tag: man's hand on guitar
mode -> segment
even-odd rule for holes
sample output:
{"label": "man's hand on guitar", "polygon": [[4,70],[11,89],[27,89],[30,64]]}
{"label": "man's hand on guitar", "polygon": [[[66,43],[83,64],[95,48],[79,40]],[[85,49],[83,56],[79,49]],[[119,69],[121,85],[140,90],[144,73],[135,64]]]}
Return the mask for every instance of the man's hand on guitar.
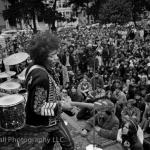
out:
{"label": "man's hand on guitar", "polygon": [[97,126],[96,125],[95,130],[96,132],[100,132],[101,128]]}

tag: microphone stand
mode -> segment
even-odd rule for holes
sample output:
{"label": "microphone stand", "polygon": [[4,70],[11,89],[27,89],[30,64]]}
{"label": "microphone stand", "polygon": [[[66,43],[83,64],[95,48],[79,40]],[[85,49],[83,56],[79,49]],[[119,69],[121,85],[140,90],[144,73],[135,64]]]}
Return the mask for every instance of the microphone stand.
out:
{"label": "microphone stand", "polygon": [[[94,114],[93,125],[94,129],[93,130],[93,150],[97,149],[96,148],[96,142],[94,141],[96,141],[95,137],[96,133],[95,126],[96,119],[95,121],[96,110],[94,106],[94,112],[93,116]],[[95,77],[96,67],[95,65],[97,64],[95,64],[96,62],[95,55],[96,57],[96,52],[95,51],[93,56],[94,58],[94,71],[93,69],[94,75],[94,93],[96,89]],[[96,49],[95,48],[95,50],[96,50]]]}

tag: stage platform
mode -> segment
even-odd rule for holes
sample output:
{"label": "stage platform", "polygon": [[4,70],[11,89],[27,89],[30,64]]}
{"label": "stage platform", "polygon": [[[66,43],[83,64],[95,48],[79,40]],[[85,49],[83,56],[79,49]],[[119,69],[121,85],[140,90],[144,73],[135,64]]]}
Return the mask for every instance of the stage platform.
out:
{"label": "stage platform", "polygon": [[[28,128],[24,128],[26,129],[21,129],[20,131],[14,132],[5,132],[1,130],[0,135],[0,150],[41,150],[43,145],[43,142],[39,139],[43,139],[46,138],[47,134],[48,133],[38,130],[37,131],[35,130],[33,131]],[[85,138],[80,135],[81,131],[81,130],[85,124],[85,121],[77,121],[75,115],[74,117],[70,117],[67,115],[63,113],[62,116],[62,117],[67,124],[68,127],[75,144],[75,150],[86,150],[86,145],[87,147],[90,143],[91,144],[89,140],[86,138]],[[118,144],[117,143],[113,144],[108,146],[109,147],[105,146],[106,147],[102,149],[105,150],[123,150],[119,147],[122,147]],[[61,150],[61,148],[58,143],[55,150]],[[32,139],[36,139],[35,138],[40,140],[38,140],[33,142]],[[91,139],[93,139],[93,135],[91,135]],[[20,140],[19,141],[18,143],[16,139]],[[27,140],[28,138],[28,142]]]}
{"label": "stage platform", "polygon": [[[33,131],[28,129],[24,129],[17,132],[7,132],[1,131],[0,134],[0,150],[41,150],[43,145],[43,142],[39,140],[33,142],[33,141],[29,139],[41,139],[46,138],[47,134],[48,133],[38,130],[37,131],[35,130]],[[86,146],[87,146],[93,142],[93,134],[87,138],[82,137],[80,133],[81,133],[81,129],[84,127],[85,123],[85,121],[77,121],[76,117],[70,117],[67,115],[63,113],[62,116],[63,120],[68,123],[67,124],[68,128],[74,141],[75,145],[75,150],[86,150]],[[110,143],[102,138],[99,138],[99,140],[96,136],[96,139],[100,141],[99,143],[105,143],[106,141],[106,146],[105,144],[102,146],[98,146],[104,150],[123,150],[122,146],[119,143],[115,142]],[[58,143],[54,150],[62,150]],[[15,139],[17,139],[17,137],[20,141],[16,143]],[[21,141],[21,138],[24,139],[24,140]],[[26,138],[29,141],[25,141]],[[149,144],[148,141],[147,143]],[[14,141],[13,139],[14,138]]]}

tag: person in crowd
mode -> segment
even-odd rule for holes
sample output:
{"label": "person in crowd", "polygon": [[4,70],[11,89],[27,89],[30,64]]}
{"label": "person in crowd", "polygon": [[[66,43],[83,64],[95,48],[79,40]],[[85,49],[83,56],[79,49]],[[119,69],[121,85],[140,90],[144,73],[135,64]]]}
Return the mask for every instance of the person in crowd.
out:
{"label": "person in crowd", "polygon": [[93,68],[89,68],[88,66],[87,71],[87,75],[90,80],[94,75],[94,73]]}
{"label": "person in crowd", "polygon": [[[94,92],[93,90],[88,92],[87,96],[86,97],[85,102],[89,103],[93,103],[99,100],[104,98],[105,96],[105,91],[102,87],[101,89],[101,85],[97,85],[97,88]],[[86,120],[92,117],[93,115],[93,109],[89,108],[81,108],[76,117],[77,117],[78,120]]]}
{"label": "person in crowd", "polygon": [[[65,125],[63,120],[62,119],[60,114],[63,109],[72,109],[68,103],[68,108],[67,108],[67,104],[60,103],[60,92],[59,88],[56,83],[53,76],[49,72],[49,68],[51,67],[53,55],[57,53],[57,50],[59,45],[59,41],[57,37],[53,35],[48,32],[44,32],[36,35],[34,37],[31,41],[29,48],[29,53],[32,60],[32,64],[29,65],[26,72],[26,86],[28,93],[27,101],[25,111],[26,109],[26,124],[30,126],[35,126],[36,128],[41,127],[47,132],[48,132],[48,139],[52,139],[54,137],[58,137],[58,139],[63,138],[63,140],[59,140],[60,143],[62,147],[62,149],[69,150],[74,150],[74,143],[68,130]],[[56,141],[50,140],[49,142],[44,144],[42,150],[46,150],[53,149],[54,145]]]}
{"label": "person in crowd", "polygon": [[[90,131],[95,127],[95,129],[99,136],[113,140],[115,140],[117,139],[117,135],[119,126],[119,121],[117,117],[115,116],[114,111],[114,104],[109,100],[101,100],[97,102],[101,105],[99,105],[94,109],[97,109],[97,114],[87,121],[85,126],[82,130],[82,133],[80,133],[84,136],[87,136]],[[95,119],[95,125],[93,124],[94,120],[92,119]]]}
{"label": "person in crowd", "polygon": [[106,93],[105,91],[101,86],[101,84],[97,84],[97,87],[95,91],[89,91],[88,95],[86,99],[87,102],[94,102],[105,97]]}
{"label": "person in crowd", "polygon": [[136,100],[132,99],[129,99],[126,106],[125,105],[121,113],[122,119],[124,123],[126,119],[127,120],[131,118],[134,118],[137,122],[138,124],[140,121],[141,114],[140,111],[136,106],[135,108]]}
{"label": "person in crowd", "polygon": [[146,132],[150,133],[150,94],[147,94],[145,98],[145,104],[146,102],[145,110],[143,115],[141,124],[140,125],[144,132]]}
{"label": "person in crowd", "polygon": [[73,70],[73,68],[75,64],[74,63],[74,59],[72,55],[67,51],[66,51],[64,55],[63,55],[61,59],[60,57],[60,62],[65,66],[66,66],[68,71]]}
{"label": "person in crowd", "polygon": [[102,76],[99,75],[98,72],[95,72],[95,74],[91,79],[92,89],[95,90],[97,89],[97,85],[100,85],[102,89],[103,87],[104,89],[104,81],[102,77]]}
{"label": "person in crowd", "polygon": [[140,135],[137,134],[138,130],[138,126],[137,121],[132,118],[133,119],[128,119],[124,124],[122,127],[121,131],[120,138],[116,139],[120,142],[121,142],[125,150],[143,150],[143,147],[142,140],[139,139],[142,137],[139,137],[143,135],[142,134]]}
{"label": "person in crowd", "polygon": [[[141,27],[136,29],[130,26],[128,27],[123,25],[121,26],[115,25],[110,27],[106,26],[94,26],[96,27],[91,26],[87,28],[86,26],[80,26],[76,29],[72,29],[68,28],[61,31],[55,32],[61,40],[61,43],[56,54],[59,58],[58,63],[52,63],[53,58],[49,56],[50,60],[47,64],[46,67],[43,65],[52,77],[58,86],[62,89],[66,89],[70,93],[68,93],[72,100],[72,101],[76,101],[76,96],[78,100],[78,94],[77,95],[70,91],[72,86],[77,86],[77,93],[84,99],[80,100],[88,103],[93,99],[88,99],[89,95],[93,97],[101,98],[101,90],[106,92],[105,97],[111,100],[115,105],[115,113],[118,117],[121,123],[121,112],[123,108],[124,104],[126,104],[127,100],[133,99],[137,100],[135,106],[140,109],[141,113],[142,124],[142,129],[146,132],[148,131],[148,127],[147,122],[149,122],[147,115],[143,118],[142,119],[144,111],[148,115],[147,110],[148,103],[145,104],[144,99],[145,99],[145,95],[149,93],[150,89],[149,78],[149,71],[150,53],[149,34],[142,35],[140,39],[137,35],[140,29],[149,31],[142,26],[144,25],[138,25]],[[23,33],[17,33],[14,38],[5,39],[5,43],[6,47],[2,49],[4,58],[8,56],[17,52],[28,52],[29,44],[33,41],[35,34],[32,32],[28,31]],[[80,110],[76,118],[83,118],[88,119],[93,116],[93,110],[85,108]],[[38,57],[39,61],[43,61],[47,53],[43,56],[41,52]],[[85,73],[89,78],[86,82],[82,82],[82,79],[85,78]],[[117,85],[114,81],[118,79],[122,82]],[[1,72],[5,72],[5,68],[2,68]],[[100,52],[100,56],[96,55]],[[20,70],[24,69],[25,65]],[[134,34],[130,32],[133,30]],[[38,54],[36,51],[35,56]],[[101,87],[98,87],[100,83]],[[72,109],[70,107],[69,111]],[[109,90],[106,88],[109,87]],[[89,89],[86,91],[85,89]]]}
{"label": "person in crowd", "polygon": [[136,83],[135,85],[135,80],[134,79],[130,81],[129,86],[127,93],[127,98],[130,99],[134,99],[135,94],[138,89],[138,87]]}
{"label": "person in crowd", "polygon": [[122,89],[120,80],[116,80],[118,81],[115,81],[115,91],[113,93],[113,97],[117,100],[115,106],[116,104],[116,111],[115,109],[116,113],[116,114],[118,118],[120,121],[121,123],[121,112],[123,108],[123,107],[127,101],[126,96],[123,92],[122,93],[121,87]]}
{"label": "person in crowd", "polygon": [[90,82],[89,83],[88,78],[86,74],[83,76],[83,78],[81,82],[80,82],[77,88],[77,90],[85,96],[85,100],[87,96],[89,91],[92,91],[92,86]]}
{"label": "person in crowd", "polygon": [[84,101],[84,96],[80,93],[77,91],[77,87],[76,86],[72,86],[70,90],[69,95],[70,96],[72,101],[75,102],[80,102]]}
{"label": "person in crowd", "polygon": [[[62,102],[67,103],[71,103],[72,101],[71,97],[68,95],[68,91],[66,89],[62,89],[62,91],[60,95],[61,99]],[[70,116],[74,116],[74,112],[71,110],[64,110],[64,112]]]}
{"label": "person in crowd", "polygon": [[65,87],[66,84],[70,82],[69,80],[69,76],[68,72],[67,67],[62,64],[61,66],[63,78],[63,86]]}

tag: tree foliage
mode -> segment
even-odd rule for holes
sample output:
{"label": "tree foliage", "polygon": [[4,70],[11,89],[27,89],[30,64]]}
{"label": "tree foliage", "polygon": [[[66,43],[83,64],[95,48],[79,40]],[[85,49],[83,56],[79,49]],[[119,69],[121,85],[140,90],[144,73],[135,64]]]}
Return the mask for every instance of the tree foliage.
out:
{"label": "tree foliage", "polygon": [[127,0],[127,2],[131,3],[131,9],[130,7],[131,11],[131,18],[133,22],[134,20],[134,22],[136,26],[136,21],[140,20],[141,19],[141,15],[144,11],[144,1],[142,0]]}
{"label": "tree foliage", "polygon": [[49,26],[50,27],[51,23],[52,25],[54,21],[55,23],[55,20],[61,21],[65,21],[66,20],[62,15],[62,14],[57,11],[56,11],[51,8],[45,8],[45,10],[42,14],[42,17],[45,23],[47,23]]}
{"label": "tree foliage", "polygon": [[[25,20],[23,21],[28,24],[34,31],[35,33],[37,30],[36,23],[35,19],[36,21],[36,15],[44,9],[44,4],[43,6],[42,0],[8,0],[9,4],[10,4],[8,8],[4,12],[3,10],[3,15],[4,19],[9,21],[10,25],[15,26],[16,26],[17,23],[21,22],[21,20]],[[31,20],[33,20],[33,28],[30,24]]]}
{"label": "tree foliage", "polygon": [[88,14],[93,16],[95,21],[95,22],[99,20],[99,16],[100,8],[104,3],[106,3],[107,0],[94,0],[94,3],[92,5],[87,11]]}
{"label": "tree foliage", "polygon": [[[29,25],[34,32],[38,31],[37,30],[36,23],[36,17],[40,16],[41,20],[43,20],[47,23],[49,24],[53,24],[54,25],[55,20],[62,20],[64,19],[61,14],[56,11],[56,1],[58,0],[55,0],[55,9],[47,7],[47,6],[43,4],[42,0],[8,0],[8,1],[10,4],[8,8],[4,12],[3,10],[3,15],[4,19],[9,21],[10,25],[15,26],[16,26],[17,23],[21,22],[21,20],[24,20],[25,23]],[[31,25],[31,21],[33,21],[33,26]]]}
{"label": "tree foliage", "polygon": [[23,6],[21,2],[20,4],[18,0],[8,0],[8,1],[11,5],[8,6],[8,9],[4,10],[3,12],[3,16],[6,21],[8,19],[10,25],[12,26],[16,26],[16,24],[20,22],[21,18],[23,17],[23,13],[21,8],[23,8]]}
{"label": "tree foliage", "polygon": [[105,3],[104,3],[100,9],[100,22],[102,23],[106,23],[104,24],[108,23],[123,24],[129,22],[131,18],[131,12],[130,7],[131,9],[131,3],[126,1],[127,0],[109,0]]}

